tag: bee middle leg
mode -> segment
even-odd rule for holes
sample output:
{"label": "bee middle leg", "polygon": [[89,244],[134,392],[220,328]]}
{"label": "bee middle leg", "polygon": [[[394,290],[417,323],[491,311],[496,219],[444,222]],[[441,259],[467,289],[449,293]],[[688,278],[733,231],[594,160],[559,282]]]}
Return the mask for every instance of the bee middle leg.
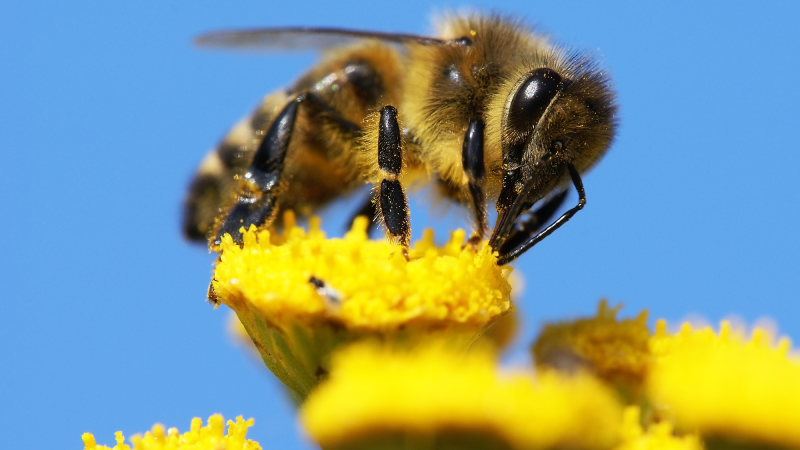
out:
{"label": "bee middle leg", "polygon": [[383,177],[377,190],[376,204],[379,209],[379,218],[383,220],[387,232],[391,238],[395,239],[407,250],[410,244],[410,225],[407,199],[402,186],[398,178],[402,169],[402,141],[397,116],[397,109],[392,106],[384,106],[380,111],[378,135],[378,165]]}
{"label": "bee middle leg", "polygon": [[468,244],[476,246],[488,232],[488,222],[486,208],[486,198],[483,186],[486,172],[484,158],[484,122],[478,119],[470,119],[464,139],[462,149],[462,165],[468,179],[468,187],[475,217],[476,230],[470,238]]}

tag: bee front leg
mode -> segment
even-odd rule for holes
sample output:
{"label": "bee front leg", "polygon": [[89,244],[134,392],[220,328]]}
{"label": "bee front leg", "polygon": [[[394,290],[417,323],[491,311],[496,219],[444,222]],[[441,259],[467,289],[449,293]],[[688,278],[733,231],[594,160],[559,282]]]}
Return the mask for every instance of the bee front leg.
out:
{"label": "bee front leg", "polygon": [[406,196],[402,186],[398,178],[402,169],[402,141],[397,116],[397,110],[392,106],[384,106],[380,111],[378,138],[378,165],[383,177],[377,190],[376,203],[379,209],[379,216],[383,221],[387,232],[391,239],[396,239],[406,250],[410,245],[410,225],[408,207]]}
{"label": "bee front leg", "polygon": [[223,235],[230,234],[234,241],[241,246],[244,242],[240,228],[248,229],[251,224],[258,227],[271,223],[277,213],[279,192],[286,153],[290,143],[299,105],[306,99],[301,95],[290,102],[277,114],[255,153],[251,163],[240,181],[240,191],[236,202],[219,227],[213,245],[220,246]]}
{"label": "bee front leg", "polygon": [[483,187],[486,172],[484,158],[484,131],[485,125],[482,120],[471,118],[464,139],[462,149],[462,165],[468,180],[468,185],[475,215],[476,230],[467,242],[475,247],[488,232],[488,222],[487,218],[485,194]]}
{"label": "bee front leg", "polygon": [[[580,175],[572,164],[567,164],[567,168],[569,172],[571,179],[579,195],[579,201],[577,205],[567,211],[552,223],[536,234],[528,237],[527,239],[521,239],[513,233],[509,233],[505,236],[501,237],[502,241],[496,249],[499,253],[497,264],[503,265],[512,261],[536,244],[551,234],[557,229],[572,218],[575,214],[585,206],[586,202],[585,192]],[[518,197],[511,209],[513,211],[516,209],[517,205],[522,203],[522,198]],[[543,207],[547,207],[547,202]]]}
{"label": "bee front leg", "polygon": [[[494,228],[492,235],[489,240],[489,245],[496,250],[502,243],[497,239],[505,238],[509,232],[519,212],[515,216],[510,210],[518,203],[519,191],[519,186],[522,174],[522,166],[523,146],[511,146],[503,149],[503,158],[502,163],[504,172],[502,180],[502,187],[496,203],[496,209],[498,213],[497,221]],[[521,203],[517,206],[521,208]]]}
{"label": "bee front leg", "polygon": [[564,201],[568,192],[565,190],[547,198],[535,211],[527,213],[524,220],[520,220],[515,228],[511,230],[508,236],[504,239],[500,248],[501,253],[506,249],[514,248],[521,245],[531,236],[538,232],[544,224],[550,221]]}

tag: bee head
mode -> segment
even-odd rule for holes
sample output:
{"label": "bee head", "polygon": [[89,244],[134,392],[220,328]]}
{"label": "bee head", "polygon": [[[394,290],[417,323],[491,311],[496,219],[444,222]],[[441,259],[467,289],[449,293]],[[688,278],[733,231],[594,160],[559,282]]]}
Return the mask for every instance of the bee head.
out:
{"label": "bee head", "polygon": [[534,202],[553,189],[567,178],[566,164],[571,164],[580,172],[585,171],[601,158],[611,144],[616,126],[614,96],[606,76],[590,65],[573,64],[558,68],[538,67],[520,76],[507,98],[503,121],[503,169],[507,171],[522,168],[520,186],[535,177],[539,180],[527,195]]}

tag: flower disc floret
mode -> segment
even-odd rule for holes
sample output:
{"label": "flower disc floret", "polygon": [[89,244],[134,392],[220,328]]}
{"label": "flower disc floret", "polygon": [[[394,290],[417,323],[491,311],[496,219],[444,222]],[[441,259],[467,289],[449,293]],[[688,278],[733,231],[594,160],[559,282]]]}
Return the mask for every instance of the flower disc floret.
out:
{"label": "flower disc floret", "polygon": [[203,427],[201,418],[194,418],[191,423],[190,430],[182,434],[175,428],[165,429],[163,425],[159,424],[154,425],[152,429],[143,435],[133,435],[130,440],[132,447],[124,443],[124,436],[122,432],[116,432],[116,445],[112,448],[102,445],[97,445],[94,436],[90,433],[83,434],[84,450],[261,450],[261,446],[256,442],[246,439],[246,431],[255,423],[252,418],[245,421],[240,415],[235,421],[227,420],[228,431],[226,435],[224,431],[225,421],[221,415],[216,414],[209,417],[207,426]]}

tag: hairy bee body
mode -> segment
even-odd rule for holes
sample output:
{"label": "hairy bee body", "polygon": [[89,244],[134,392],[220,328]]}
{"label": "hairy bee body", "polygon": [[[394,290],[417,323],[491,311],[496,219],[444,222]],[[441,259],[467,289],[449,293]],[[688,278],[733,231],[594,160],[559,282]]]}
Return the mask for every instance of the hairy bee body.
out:
{"label": "hairy bee body", "polygon": [[[425,177],[437,185],[442,194],[474,210],[477,239],[487,234],[485,199],[496,199],[499,218],[490,241],[500,253],[521,252],[531,246],[531,227],[541,228],[543,213],[533,222],[522,217],[534,204],[573,181],[584,202],[579,174],[593,166],[610,147],[616,125],[614,96],[607,79],[590,57],[565,51],[515,21],[489,15],[451,16],[440,23],[440,39],[365,33],[353,43],[325,51],[322,61],[298,80],[290,89],[268,95],[251,116],[238,124],[204,160],[189,190],[183,229],[189,238],[214,240],[226,228],[224,216],[233,208],[267,198],[271,202],[267,212],[257,214],[256,226],[268,226],[278,209],[291,209],[304,214],[366,182],[376,185],[376,221],[386,224],[388,235],[407,244],[408,219],[400,182]],[[251,180],[256,152],[271,154],[277,187],[257,189],[241,180]],[[291,124],[289,137],[267,150],[260,150],[277,119]],[[241,46],[242,42],[230,42],[231,36],[253,40],[253,33],[223,34],[226,46]],[[268,42],[287,35],[303,36],[302,30],[270,31]],[[339,30],[309,30],[324,37],[352,33]],[[233,226],[250,221],[240,212]],[[556,209],[564,195],[543,209]],[[300,106],[287,112],[287,105],[295,100]],[[391,125],[400,131],[394,137]]]}
{"label": "hairy bee body", "polygon": [[[395,101],[399,96],[400,76],[398,55],[395,49],[377,42],[329,52],[321,63],[302,77],[289,89],[268,95],[251,115],[238,123],[215,149],[205,157],[190,188],[184,220],[184,233],[192,239],[207,239],[213,236],[220,218],[235,201],[238,191],[238,180],[249,166],[260,141],[279,110],[293,97],[303,92],[312,91],[352,125],[362,124],[367,115],[377,109],[381,101]],[[281,198],[281,208],[304,214],[364,183],[363,168],[365,162],[359,151],[359,139],[363,134],[361,130],[344,128],[322,108],[312,106],[299,110],[293,147],[289,151],[285,171],[286,195]]]}

